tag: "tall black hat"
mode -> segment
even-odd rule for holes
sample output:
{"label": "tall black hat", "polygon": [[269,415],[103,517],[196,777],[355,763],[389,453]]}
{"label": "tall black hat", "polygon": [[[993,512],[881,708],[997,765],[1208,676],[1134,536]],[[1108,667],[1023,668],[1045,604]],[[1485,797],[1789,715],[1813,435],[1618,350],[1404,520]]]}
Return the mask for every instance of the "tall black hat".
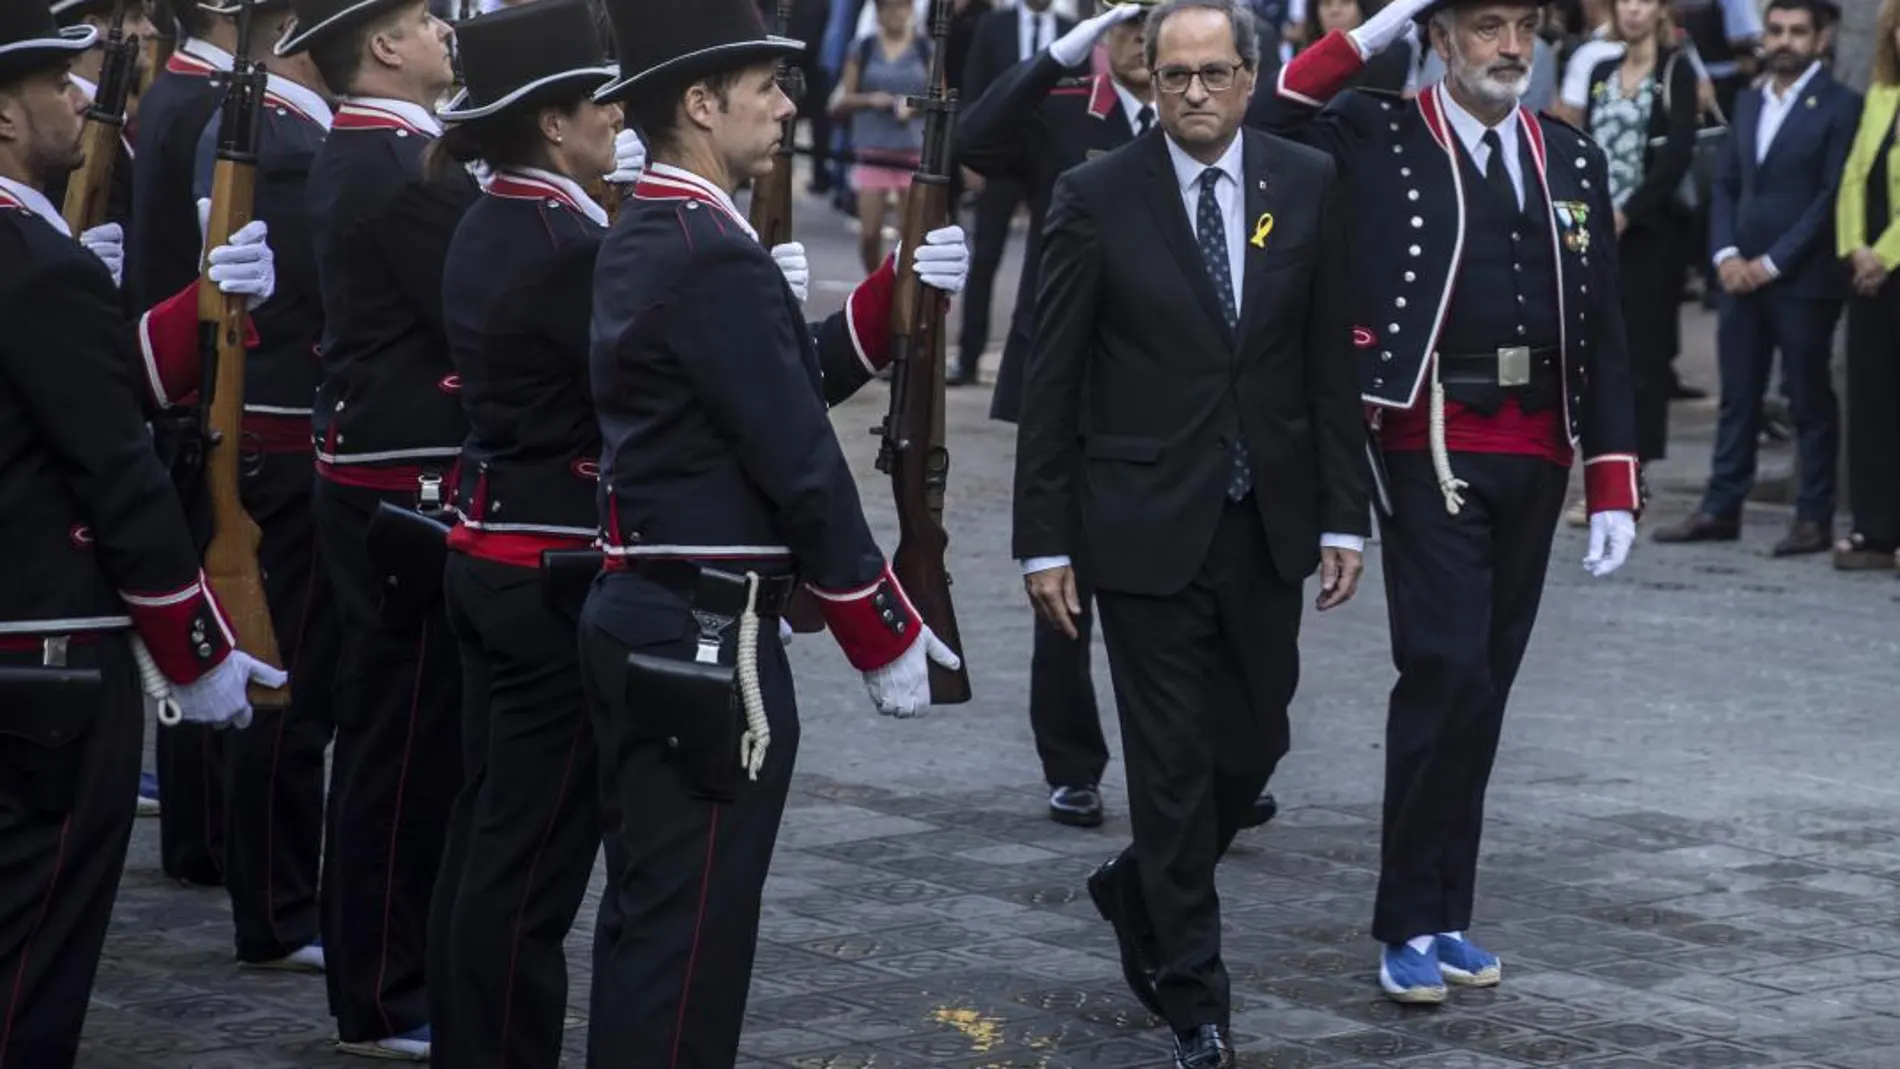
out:
{"label": "tall black hat", "polygon": [[39,2],[11,3],[0,3],[0,84],[8,84],[23,76],[73,58],[93,45],[98,37],[98,30],[89,26],[59,27],[50,8]]}
{"label": "tall black hat", "polygon": [[763,61],[802,54],[805,43],[767,33],[755,0],[603,0],[614,27],[622,77],[600,90],[594,98],[601,103],[618,100],[660,81],[679,83]]}
{"label": "tall black hat", "polygon": [[[229,0],[221,3],[208,0],[200,0],[197,6],[202,10],[215,14],[230,16],[237,16],[246,4],[246,0]],[[247,0],[254,13],[261,14],[278,12],[292,7],[292,0]]]}
{"label": "tall black hat", "polygon": [[1450,9],[1487,3],[1493,4],[1506,3],[1512,6],[1519,6],[1533,8],[1542,7],[1541,0],[1438,0],[1427,5],[1414,14],[1414,20],[1421,28],[1440,12]]}
{"label": "tall black hat", "polygon": [[445,122],[463,122],[485,118],[515,107],[534,107],[551,100],[588,94],[612,80],[619,72],[608,64],[595,20],[585,0],[542,0],[504,9],[458,24],[457,39],[464,88],[438,115]]}
{"label": "tall black hat", "polygon": [[306,50],[319,40],[347,31],[393,8],[414,0],[293,0],[295,20],[273,50],[279,56],[290,56]]}
{"label": "tall black hat", "polygon": [[64,27],[76,25],[89,13],[103,9],[109,12],[113,0],[51,0],[50,11],[59,26]]}

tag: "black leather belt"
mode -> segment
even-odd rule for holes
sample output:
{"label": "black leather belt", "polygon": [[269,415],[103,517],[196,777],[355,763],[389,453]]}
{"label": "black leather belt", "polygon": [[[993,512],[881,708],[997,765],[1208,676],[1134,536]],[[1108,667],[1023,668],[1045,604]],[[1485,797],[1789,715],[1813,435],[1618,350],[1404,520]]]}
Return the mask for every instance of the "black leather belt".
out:
{"label": "black leather belt", "polygon": [[1534,347],[1515,346],[1499,348],[1490,352],[1469,354],[1439,354],[1439,380],[1448,385],[1478,385],[1509,388],[1530,386],[1533,382],[1557,371],[1559,352],[1556,347]]}
{"label": "black leather belt", "polygon": [[[748,582],[745,574],[723,570],[693,561],[677,559],[635,559],[627,560],[625,570],[672,592],[687,602],[690,608],[736,619],[746,608]],[[798,587],[796,574],[761,575],[755,610],[761,616],[779,616],[784,613]]]}

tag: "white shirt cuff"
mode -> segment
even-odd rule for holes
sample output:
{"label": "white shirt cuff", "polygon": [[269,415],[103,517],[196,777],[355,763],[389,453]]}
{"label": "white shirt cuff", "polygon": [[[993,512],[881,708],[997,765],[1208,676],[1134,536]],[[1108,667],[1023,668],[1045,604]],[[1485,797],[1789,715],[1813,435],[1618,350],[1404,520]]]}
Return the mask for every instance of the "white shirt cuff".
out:
{"label": "white shirt cuff", "polygon": [[1035,557],[1026,559],[1021,562],[1022,574],[1026,576],[1039,572],[1059,568],[1072,566],[1072,559],[1066,555]]}
{"label": "white shirt cuff", "polygon": [[1322,533],[1319,542],[1321,548],[1344,549],[1363,554],[1365,543],[1365,537],[1357,535],[1336,533]]}
{"label": "white shirt cuff", "polygon": [[1737,247],[1730,246],[1717,251],[1712,258],[1713,264],[1718,267],[1723,263],[1730,259],[1738,258],[1741,255]]}
{"label": "white shirt cuff", "polygon": [[1764,255],[1760,258],[1761,264],[1771,279],[1779,278],[1781,273],[1770,256]]}

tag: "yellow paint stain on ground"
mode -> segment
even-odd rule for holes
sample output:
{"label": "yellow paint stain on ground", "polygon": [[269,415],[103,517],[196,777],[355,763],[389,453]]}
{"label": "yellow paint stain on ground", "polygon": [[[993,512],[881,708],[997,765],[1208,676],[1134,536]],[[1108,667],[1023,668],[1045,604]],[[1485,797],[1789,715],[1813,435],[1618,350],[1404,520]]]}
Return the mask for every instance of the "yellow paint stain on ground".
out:
{"label": "yellow paint stain on ground", "polygon": [[933,1020],[948,1025],[963,1034],[971,1041],[973,1053],[986,1053],[1002,1042],[1001,1021],[996,1018],[983,1016],[979,1011],[970,1009],[939,1007],[932,1011]]}

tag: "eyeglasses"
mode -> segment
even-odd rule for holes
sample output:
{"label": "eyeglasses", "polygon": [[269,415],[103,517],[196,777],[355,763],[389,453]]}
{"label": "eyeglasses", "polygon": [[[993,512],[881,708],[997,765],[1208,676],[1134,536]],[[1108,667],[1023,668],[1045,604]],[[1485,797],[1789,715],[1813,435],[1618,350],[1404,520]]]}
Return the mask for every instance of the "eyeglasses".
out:
{"label": "eyeglasses", "polygon": [[1206,91],[1210,93],[1225,92],[1234,86],[1238,72],[1247,68],[1244,63],[1210,63],[1196,69],[1174,66],[1161,67],[1155,74],[1156,83],[1162,92],[1173,95],[1185,94],[1193,80],[1198,77]]}

